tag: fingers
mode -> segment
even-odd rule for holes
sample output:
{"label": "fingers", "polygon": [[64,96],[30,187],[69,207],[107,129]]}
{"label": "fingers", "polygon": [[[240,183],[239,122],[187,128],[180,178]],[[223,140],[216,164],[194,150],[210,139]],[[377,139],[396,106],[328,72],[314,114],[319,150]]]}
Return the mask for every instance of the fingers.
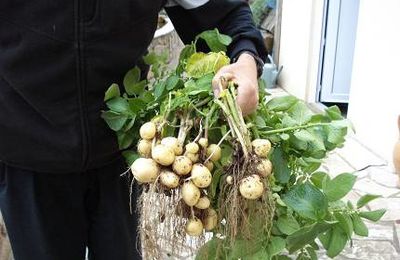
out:
{"label": "fingers", "polygon": [[226,87],[225,86],[224,81],[226,82],[229,81],[235,81],[235,76],[232,74],[233,73],[220,71],[214,77],[212,81],[213,92],[214,92],[215,97],[219,97],[221,90]]}
{"label": "fingers", "polygon": [[250,114],[256,110],[258,103],[258,95],[257,86],[252,85],[247,82],[238,82],[238,89],[237,102],[242,111],[242,115],[246,115]]}

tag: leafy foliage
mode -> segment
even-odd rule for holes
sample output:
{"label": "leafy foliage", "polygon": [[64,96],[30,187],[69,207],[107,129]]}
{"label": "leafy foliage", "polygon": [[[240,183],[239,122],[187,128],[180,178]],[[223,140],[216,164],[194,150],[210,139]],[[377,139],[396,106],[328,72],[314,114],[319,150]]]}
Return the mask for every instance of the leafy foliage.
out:
{"label": "leafy foliage", "polygon": [[[342,200],[353,187],[356,177],[350,173],[342,173],[331,179],[328,173],[320,171],[320,166],[330,151],[343,146],[350,123],[342,117],[339,109],[335,106],[328,108],[322,113],[316,114],[309,109],[307,104],[292,95],[270,98],[260,82],[259,105],[255,113],[246,118],[246,123],[254,138],[268,139],[272,142],[273,148],[270,158],[274,167],[273,174],[269,179],[275,206],[272,229],[266,233],[265,228],[259,228],[265,220],[251,218],[249,223],[258,236],[257,241],[237,240],[232,248],[221,247],[219,238],[214,237],[201,248],[195,259],[289,259],[287,255],[296,255],[298,259],[317,259],[316,252],[319,248],[316,243],[317,239],[327,251],[327,255],[332,258],[338,255],[350,241],[353,235],[368,236],[368,230],[364,220],[377,221],[383,216],[385,210],[366,211],[362,207],[380,196],[368,195],[361,197],[356,206]],[[108,110],[102,112],[102,117],[111,129],[115,131],[119,145],[129,165],[138,157],[134,148],[138,140],[138,130],[140,125],[150,120],[157,120],[161,114],[171,123],[163,130],[170,135],[176,134],[175,122],[181,108],[188,109],[205,119],[209,132],[209,142],[217,143],[227,132],[225,122],[220,120],[213,98],[211,82],[217,70],[230,62],[224,52],[231,41],[229,37],[221,34],[216,30],[204,32],[182,50],[177,68],[171,71],[166,66],[166,54],[158,55],[151,53],[144,57],[144,61],[151,66],[152,78],[144,80],[140,70],[136,67],[128,71],[123,80],[123,89],[117,84],[112,84],[105,93],[104,97]],[[221,183],[224,178],[224,166],[228,165],[232,157],[232,148],[223,141],[222,162],[217,164],[208,193],[215,207],[220,191]],[[207,54],[196,52],[196,44],[197,40],[204,40],[213,52]],[[196,136],[188,136],[189,140]]]}

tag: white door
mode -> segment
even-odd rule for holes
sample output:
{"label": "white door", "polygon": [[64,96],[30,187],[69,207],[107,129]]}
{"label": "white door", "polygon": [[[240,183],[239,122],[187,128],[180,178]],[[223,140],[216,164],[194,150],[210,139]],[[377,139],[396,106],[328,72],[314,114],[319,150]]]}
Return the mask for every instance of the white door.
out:
{"label": "white door", "polygon": [[346,103],[348,102],[352,71],[353,58],[358,18],[359,0],[326,0],[326,13],[324,43],[322,50],[322,58],[320,72],[320,101],[325,102]]}

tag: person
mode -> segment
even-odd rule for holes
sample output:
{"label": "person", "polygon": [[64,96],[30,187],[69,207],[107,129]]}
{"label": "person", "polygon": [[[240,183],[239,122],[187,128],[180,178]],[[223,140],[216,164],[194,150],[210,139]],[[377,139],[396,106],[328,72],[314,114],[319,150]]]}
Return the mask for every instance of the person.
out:
{"label": "person", "polygon": [[258,95],[257,77],[263,62],[267,56],[261,35],[252,21],[251,11],[245,0],[122,0],[104,1],[94,0],[78,1],[1,0],[0,5],[0,205],[16,260],[64,260],[84,259],[88,249],[90,259],[141,259],[136,246],[136,215],[129,212],[129,183],[119,175],[127,169],[117,147],[115,135],[100,117],[101,110],[105,108],[103,102],[104,92],[112,82],[121,82],[126,71],[137,64],[146,51],[156,29],[159,10],[165,8],[183,42],[188,43],[199,33],[208,29],[218,28],[220,32],[231,36],[233,40],[227,52],[234,62],[217,72],[216,78],[223,76],[238,83],[238,102],[244,114],[250,113],[257,107]]}

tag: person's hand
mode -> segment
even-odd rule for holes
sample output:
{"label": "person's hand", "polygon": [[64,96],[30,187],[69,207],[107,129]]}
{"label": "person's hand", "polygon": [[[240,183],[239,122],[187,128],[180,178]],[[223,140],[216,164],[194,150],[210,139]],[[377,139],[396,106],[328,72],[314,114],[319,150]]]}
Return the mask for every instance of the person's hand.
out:
{"label": "person's hand", "polygon": [[235,82],[238,86],[237,102],[240,107],[244,116],[253,113],[257,107],[258,103],[258,89],[257,68],[255,59],[251,55],[244,53],[239,56],[238,60],[234,63],[223,67],[218,71],[213,80],[213,88],[214,94],[217,98],[219,95],[219,85],[222,76],[227,80]]}

